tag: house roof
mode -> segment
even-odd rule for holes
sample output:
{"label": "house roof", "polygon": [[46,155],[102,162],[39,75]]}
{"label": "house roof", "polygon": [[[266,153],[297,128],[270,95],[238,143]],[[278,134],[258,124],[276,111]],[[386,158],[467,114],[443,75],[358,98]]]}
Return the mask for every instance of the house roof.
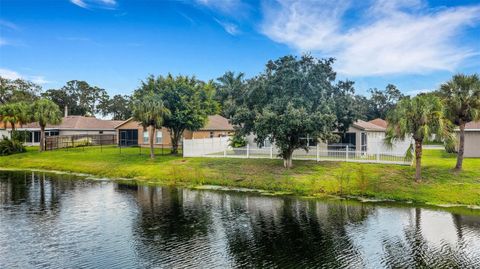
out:
{"label": "house roof", "polygon": [[367,131],[377,131],[382,132],[386,130],[386,128],[379,126],[370,122],[368,122],[361,120],[357,120],[357,121],[353,123],[353,127],[359,128],[359,129]]}
{"label": "house roof", "polygon": [[[64,129],[73,130],[71,129],[80,130],[111,130],[115,129],[115,126],[124,121],[106,120],[98,119],[94,117],[76,116],[68,116],[62,118],[62,122],[60,124],[54,125],[47,124],[46,129],[53,129],[66,130]],[[39,124],[35,121],[34,123],[24,124],[22,129],[35,129],[40,128]]]}
{"label": "house roof", "polygon": [[[233,126],[229,123],[227,119],[220,115],[210,115],[212,116],[208,116],[207,122],[205,126],[199,130],[203,131],[232,131],[234,130]],[[116,129],[133,120],[133,118],[130,118],[118,124],[114,127]]]}
{"label": "house roof", "polygon": [[387,124],[388,125],[386,121],[380,118],[376,118],[376,119],[368,121],[370,123],[374,124],[383,128],[387,128]]}
{"label": "house roof", "polygon": [[233,131],[234,129],[233,127],[226,118],[220,115],[211,115],[213,116],[208,116],[208,119],[206,124],[205,127],[204,127],[199,130],[210,131]]}
{"label": "house roof", "polygon": [[467,131],[480,131],[480,121],[471,121],[466,124],[465,129]]}

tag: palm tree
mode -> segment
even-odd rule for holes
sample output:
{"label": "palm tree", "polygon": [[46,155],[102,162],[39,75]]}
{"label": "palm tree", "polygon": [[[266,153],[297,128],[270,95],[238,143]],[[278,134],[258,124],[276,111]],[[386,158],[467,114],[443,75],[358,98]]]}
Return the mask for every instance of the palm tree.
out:
{"label": "palm tree", "polygon": [[62,119],[62,114],[57,104],[47,99],[40,99],[36,101],[31,105],[31,122],[38,122],[41,131],[40,142],[40,151],[45,151],[45,128],[47,124],[59,124]]}
{"label": "palm tree", "polygon": [[388,123],[386,137],[386,142],[391,143],[397,139],[403,140],[412,137],[415,142],[414,151],[415,149],[416,171],[415,179],[417,182],[421,181],[421,166],[422,150],[423,140],[434,134],[444,138],[447,134],[447,122],[443,116],[443,106],[440,98],[429,94],[423,94],[412,98],[405,98],[400,101],[395,109],[388,114],[387,119]]}
{"label": "palm tree", "polygon": [[443,98],[445,106],[445,115],[452,123],[458,126],[460,131],[459,136],[459,141],[457,159],[455,170],[461,170],[462,168],[464,151],[465,133],[465,126],[468,122],[480,119],[480,79],[478,74],[471,75],[457,74],[449,81],[441,85],[440,90],[440,94]]}
{"label": "palm tree", "polygon": [[228,71],[221,77],[217,78],[218,84],[215,99],[222,105],[222,109],[221,114],[229,119],[233,116],[236,104],[243,95],[244,85],[244,73],[240,73],[236,74],[234,72]]}
{"label": "palm tree", "polygon": [[11,103],[0,106],[0,116],[1,120],[5,123],[5,125],[9,124],[11,125],[12,133],[16,130],[15,129],[16,124],[28,123],[28,117],[29,107],[26,103],[22,102],[17,102],[19,103]]}
{"label": "palm tree", "polygon": [[163,102],[160,96],[156,94],[152,94],[145,97],[138,99],[133,102],[133,118],[141,124],[144,129],[149,131],[150,157],[152,159],[155,157],[154,152],[154,140],[155,130],[161,128],[164,122],[164,118],[170,114],[170,111],[165,107]]}

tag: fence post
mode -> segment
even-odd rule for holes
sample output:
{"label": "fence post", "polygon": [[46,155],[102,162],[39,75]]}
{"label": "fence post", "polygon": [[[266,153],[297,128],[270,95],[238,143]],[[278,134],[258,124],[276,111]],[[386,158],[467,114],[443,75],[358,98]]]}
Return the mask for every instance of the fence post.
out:
{"label": "fence post", "polygon": [[380,160],[380,154],[378,146],[377,148],[376,159],[378,163]]}
{"label": "fence post", "polygon": [[346,160],[348,163],[349,155],[349,147],[347,144],[346,149]]}
{"label": "fence post", "polygon": [[224,157],[227,157],[227,149],[224,145]]}
{"label": "fence post", "polygon": [[273,145],[271,145],[270,150],[270,159],[273,159]]}
{"label": "fence post", "polygon": [[203,144],[202,151],[202,156],[206,155],[205,154],[205,138],[203,138],[202,141],[202,146]]}
{"label": "fence post", "polygon": [[317,142],[316,149],[316,160],[318,163],[320,158],[319,149],[319,145]]}
{"label": "fence post", "polygon": [[247,144],[247,158],[249,158],[249,144]]}

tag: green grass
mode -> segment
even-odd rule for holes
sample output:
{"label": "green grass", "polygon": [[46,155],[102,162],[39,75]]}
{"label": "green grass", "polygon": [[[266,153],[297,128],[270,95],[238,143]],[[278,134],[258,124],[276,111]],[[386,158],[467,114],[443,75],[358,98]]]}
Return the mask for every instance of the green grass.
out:
{"label": "green grass", "polygon": [[169,155],[158,156],[153,160],[148,159],[148,149],[142,149],[141,155],[138,148],[123,148],[121,154],[118,148],[104,148],[92,147],[83,149],[50,151],[41,153],[32,147],[26,153],[0,157],[0,168],[60,170],[71,172],[94,174],[101,177],[120,178],[131,178],[147,183],[193,187],[204,184],[261,189],[275,192],[292,193],[299,195],[319,197],[327,195],[353,196],[437,204],[451,204],[480,205],[480,159],[468,158],[464,160],[464,171],[456,174],[452,169],[455,163],[455,156],[440,150],[424,150],[423,182],[414,183],[414,168],[409,166],[332,162],[294,161],[294,168],[289,170],[283,169],[281,160],[254,159],[204,158],[185,158]]}

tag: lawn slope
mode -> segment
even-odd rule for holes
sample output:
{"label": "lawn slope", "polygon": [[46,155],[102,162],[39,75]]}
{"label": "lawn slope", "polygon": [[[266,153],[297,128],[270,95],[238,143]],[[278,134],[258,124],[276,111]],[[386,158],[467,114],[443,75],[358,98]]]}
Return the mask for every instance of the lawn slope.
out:
{"label": "lawn slope", "polygon": [[448,154],[440,150],[425,150],[423,161],[424,165],[423,174],[424,180],[420,183],[414,183],[414,168],[409,166],[331,162],[294,161],[294,168],[290,170],[283,169],[281,160],[257,159],[198,158],[183,158],[178,156],[162,155],[153,160],[149,159],[147,149],[140,154],[138,148],[122,149],[121,154],[118,148],[88,148],[67,151],[61,150],[41,153],[31,149],[26,153],[0,157],[0,168],[56,170],[92,174],[102,177],[119,178],[130,178],[150,183],[156,183],[164,185],[195,186],[206,184],[234,187],[242,187],[294,193],[299,195],[318,196],[329,195],[354,196],[438,204],[451,204],[480,205],[480,159],[465,159],[463,172],[455,173],[452,169],[455,163],[455,155]]}

